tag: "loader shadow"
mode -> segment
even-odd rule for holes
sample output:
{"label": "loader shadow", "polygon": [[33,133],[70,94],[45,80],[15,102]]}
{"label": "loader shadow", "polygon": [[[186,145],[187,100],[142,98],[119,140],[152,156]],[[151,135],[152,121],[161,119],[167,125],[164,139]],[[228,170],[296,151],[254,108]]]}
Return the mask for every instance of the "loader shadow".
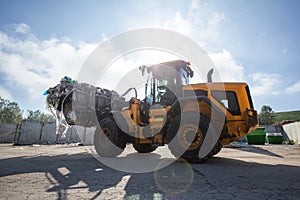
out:
{"label": "loader shadow", "polygon": [[[90,193],[85,199],[92,199],[103,198],[102,193],[111,188],[113,193],[115,187],[123,187],[124,193],[124,199],[190,199],[243,198],[243,195],[253,198],[266,196],[276,198],[278,193],[284,198],[292,197],[290,195],[299,195],[300,187],[298,180],[300,176],[300,166],[279,165],[275,167],[272,165],[253,163],[232,159],[216,157],[211,159],[203,164],[192,164],[176,161],[170,165],[154,172],[136,174],[117,171],[106,166],[101,163],[89,154],[85,153],[78,154],[62,154],[53,156],[19,157],[9,158],[0,160],[0,178],[13,175],[33,173],[39,172],[44,174],[49,183],[49,189],[45,190],[46,193],[55,193],[57,199],[72,199],[72,190],[87,189]],[[268,189],[277,191],[274,195],[268,193]],[[62,173],[61,169],[65,169],[66,173]],[[252,196],[257,194],[262,196]]]}
{"label": "loader shadow", "polygon": [[[236,149],[238,150],[247,152],[252,153],[260,154],[268,156],[276,157],[281,158],[282,158],[284,157],[280,155],[270,151],[262,148],[256,145],[257,146],[255,146],[249,145],[251,146],[237,148],[233,148],[231,149]],[[227,147],[230,148],[232,147]]]}

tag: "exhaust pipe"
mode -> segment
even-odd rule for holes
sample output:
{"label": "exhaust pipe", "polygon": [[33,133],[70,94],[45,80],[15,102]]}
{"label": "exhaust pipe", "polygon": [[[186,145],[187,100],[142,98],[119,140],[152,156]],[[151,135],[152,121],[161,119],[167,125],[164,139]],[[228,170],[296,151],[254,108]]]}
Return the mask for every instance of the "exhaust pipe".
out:
{"label": "exhaust pipe", "polygon": [[207,77],[207,82],[210,83],[212,82],[212,80],[213,68],[208,72]]}

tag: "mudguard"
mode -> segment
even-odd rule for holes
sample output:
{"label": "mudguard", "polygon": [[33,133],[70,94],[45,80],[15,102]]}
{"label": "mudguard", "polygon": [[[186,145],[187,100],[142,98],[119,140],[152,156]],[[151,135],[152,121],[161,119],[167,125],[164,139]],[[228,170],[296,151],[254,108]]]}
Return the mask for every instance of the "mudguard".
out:
{"label": "mudguard", "polygon": [[[167,131],[170,123],[172,119],[176,116],[181,114],[183,108],[188,104],[193,104],[198,107],[198,112],[203,113],[203,111],[201,111],[201,102],[202,102],[209,107],[210,112],[210,116],[207,116],[207,112],[205,115],[218,127],[219,131],[222,131],[223,128],[226,120],[226,116],[224,112],[209,99],[205,96],[192,96],[188,97],[183,97],[179,98],[174,102],[169,110],[168,110],[166,119],[165,120],[164,126],[161,131],[164,139],[167,134]],[[197,112],[197,109],[193,111]]]}

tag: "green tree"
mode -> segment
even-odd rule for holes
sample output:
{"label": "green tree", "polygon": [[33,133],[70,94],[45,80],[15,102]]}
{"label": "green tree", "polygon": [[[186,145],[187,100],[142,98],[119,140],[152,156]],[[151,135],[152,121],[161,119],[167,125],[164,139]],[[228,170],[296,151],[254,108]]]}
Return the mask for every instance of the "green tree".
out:
{"label": "green tree", "polygon": [[32,120],[40,121],[45,122],[55,122],[55,118],[54,116],[50,114],[46,114],[39,110],[34,111],[30,110],[27,110],[28,114],[27,119]]}
{"label": "green tree", "polygon": [[265,125],[270,125],[274,123],[274,112],[272,108],[270,107],[272,106],[263,105],[259,114],[259,120],[260,124]]}
{"label": "green tree", "polygon": [[0,122],[5,123],[20,123],[22,120],[22,111],[19,106],[18,103],[14,102],[10,102],[9,100],[6,100],[0,97]]}

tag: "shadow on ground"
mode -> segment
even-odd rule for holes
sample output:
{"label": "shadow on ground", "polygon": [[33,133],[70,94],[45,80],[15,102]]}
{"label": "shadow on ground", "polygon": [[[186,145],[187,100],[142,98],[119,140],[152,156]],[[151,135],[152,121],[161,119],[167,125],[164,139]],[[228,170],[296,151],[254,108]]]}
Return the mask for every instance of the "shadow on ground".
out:
{"label": "shadow on ground", "polygon": [[[53,156],[23,157],[18,157],[0,160],[0,177],[38,172],[43,173],[49,182],[49,189],[45,189],[45,193],[55,193],[58,199],[73,199],[67,195],[72,190],[88,189],[93,195],[85,198],[96,199],[107,189],[112,188],[117,194],[119,190],[124,190],[124,199],[257,199],[264,199],[268,197],[270,199],[295,199],[300,196],[300,185],[299,181],[300,173],[300,167],[285,165],[273,165],[261,164],[232,159],[216,157],[211,159],[203,164],[195,164],[191,165],[187,163],[177,161],[166,167],[155,172],[138,174],[121,172],[110,168],[102,164],[89,154],[81,153],[72,155],[64,154]],[[67,173],[62,173],[60,169],[65,169]],[[77,186],[80,181],[82,186]],[[129,156],[133,157],[136,155],[132,154]]]}
{"label": "shadow on ground", "polygon": [[247,147],[235,145],[228,145],[227,148],[238,149],[238,150],[247,152],[252,153],[260,154],[268,156],[279,157],[277,158],[282,158],[284,157],[280,155],[270,151],[266,149],[264,149],[256,145],[257,146],[247,145]]}

